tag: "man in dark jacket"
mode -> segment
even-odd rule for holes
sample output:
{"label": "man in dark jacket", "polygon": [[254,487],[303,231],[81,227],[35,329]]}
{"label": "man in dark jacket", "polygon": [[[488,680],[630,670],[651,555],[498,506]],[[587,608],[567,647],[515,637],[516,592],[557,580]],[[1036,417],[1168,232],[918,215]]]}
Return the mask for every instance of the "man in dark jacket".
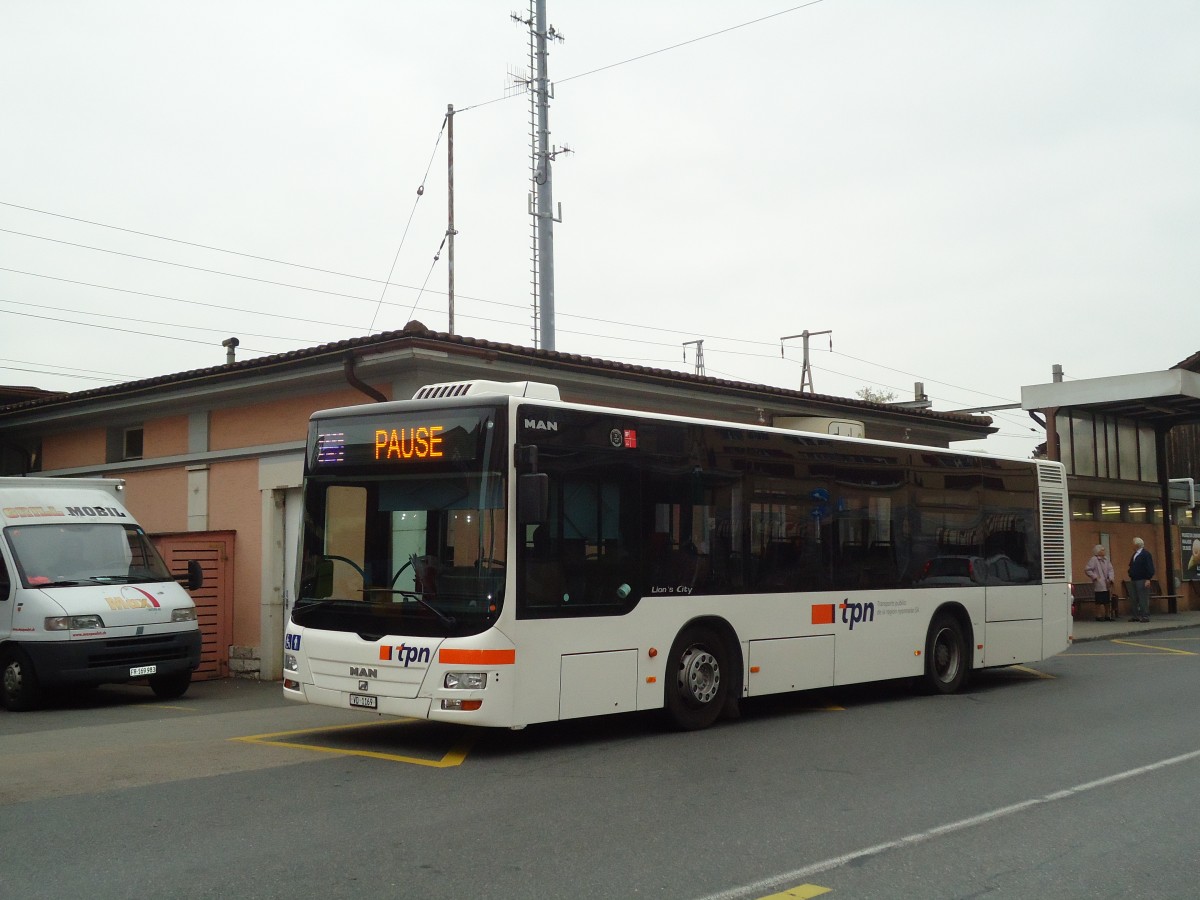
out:
{"label": "man in dark jacket", "polygon": [[1132,596],[1133,614],[1129,621],[1134,622],[1149,622],[1149,596],[1151,581],[1155,573],[1153,560],[1142,539],[1138,537],[1133,539],[1134,551],[1129,564],[1128,571]]}

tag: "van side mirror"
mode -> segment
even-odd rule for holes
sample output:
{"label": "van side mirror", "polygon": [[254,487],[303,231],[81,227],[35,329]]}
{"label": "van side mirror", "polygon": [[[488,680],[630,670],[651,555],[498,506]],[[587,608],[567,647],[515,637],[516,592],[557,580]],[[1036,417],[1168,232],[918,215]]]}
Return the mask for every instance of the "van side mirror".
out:
{"label": "van side mirror", "polygon": [[194,559],[187,562],[187,571],[186,580],[183,578],[179,579],[188,591],[195,591],[202,587],[204,583],[203,571],[200,562]]}
{"label": "van side mirror", "polygon": [[547,521],[549,506],[549,476],[544,473],[518,475],[517,485],[517,520],[519,525],[539,524]]}

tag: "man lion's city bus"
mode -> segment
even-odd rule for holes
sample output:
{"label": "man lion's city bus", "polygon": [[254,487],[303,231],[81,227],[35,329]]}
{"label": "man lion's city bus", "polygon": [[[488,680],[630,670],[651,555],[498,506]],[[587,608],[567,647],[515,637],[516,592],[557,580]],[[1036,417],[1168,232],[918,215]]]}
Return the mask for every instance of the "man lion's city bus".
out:
{"label": "man lion's city bus", "polygon": [[662,710],[679,729],[704,729],[748,697],[907,677],[940,694],[958,691],[973,669],[1039,661],[1068,647],[1070,633],[1066,480],[1061,464],[560,402],[556,387],[536,383],[464,382],[423,387],[413,399],[317,412],[310,418],[299,586],[285,639],[284,695],[292,700],[467,724],[520,728],[532,723],[638,710]]}

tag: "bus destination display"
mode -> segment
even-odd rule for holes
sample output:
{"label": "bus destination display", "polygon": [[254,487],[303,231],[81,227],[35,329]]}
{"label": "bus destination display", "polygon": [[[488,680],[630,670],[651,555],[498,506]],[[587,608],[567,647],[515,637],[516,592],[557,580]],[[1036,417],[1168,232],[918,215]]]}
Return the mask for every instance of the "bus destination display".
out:
{"label": "bus destination display", "polygon": [[458,462],[475,460],[479,453],[480,432],[486,418],[480,415],[454,416],[418,413],[407,415],[388,415],[377,418],[367,416],[326,420],[315,423],[314,465],[318,467],[376,465],[384,467],[418,466],[450,461]]}

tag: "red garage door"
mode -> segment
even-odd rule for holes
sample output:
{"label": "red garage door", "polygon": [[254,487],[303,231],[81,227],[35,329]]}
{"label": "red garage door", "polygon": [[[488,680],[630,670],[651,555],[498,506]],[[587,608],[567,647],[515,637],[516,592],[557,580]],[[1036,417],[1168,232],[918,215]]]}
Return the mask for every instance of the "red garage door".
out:
{"label": "red garage door", "polygon": [[226,677],[229,673],[229,649],[232,642],[233,618],[234,531],[177,533],[153,535],[152,540],[173,574],[186,578],[189,559],[199,560],[204,576],[203,586],[190,594],[196,605],[202,640],[201,662],[193,677],[198,681]]}

